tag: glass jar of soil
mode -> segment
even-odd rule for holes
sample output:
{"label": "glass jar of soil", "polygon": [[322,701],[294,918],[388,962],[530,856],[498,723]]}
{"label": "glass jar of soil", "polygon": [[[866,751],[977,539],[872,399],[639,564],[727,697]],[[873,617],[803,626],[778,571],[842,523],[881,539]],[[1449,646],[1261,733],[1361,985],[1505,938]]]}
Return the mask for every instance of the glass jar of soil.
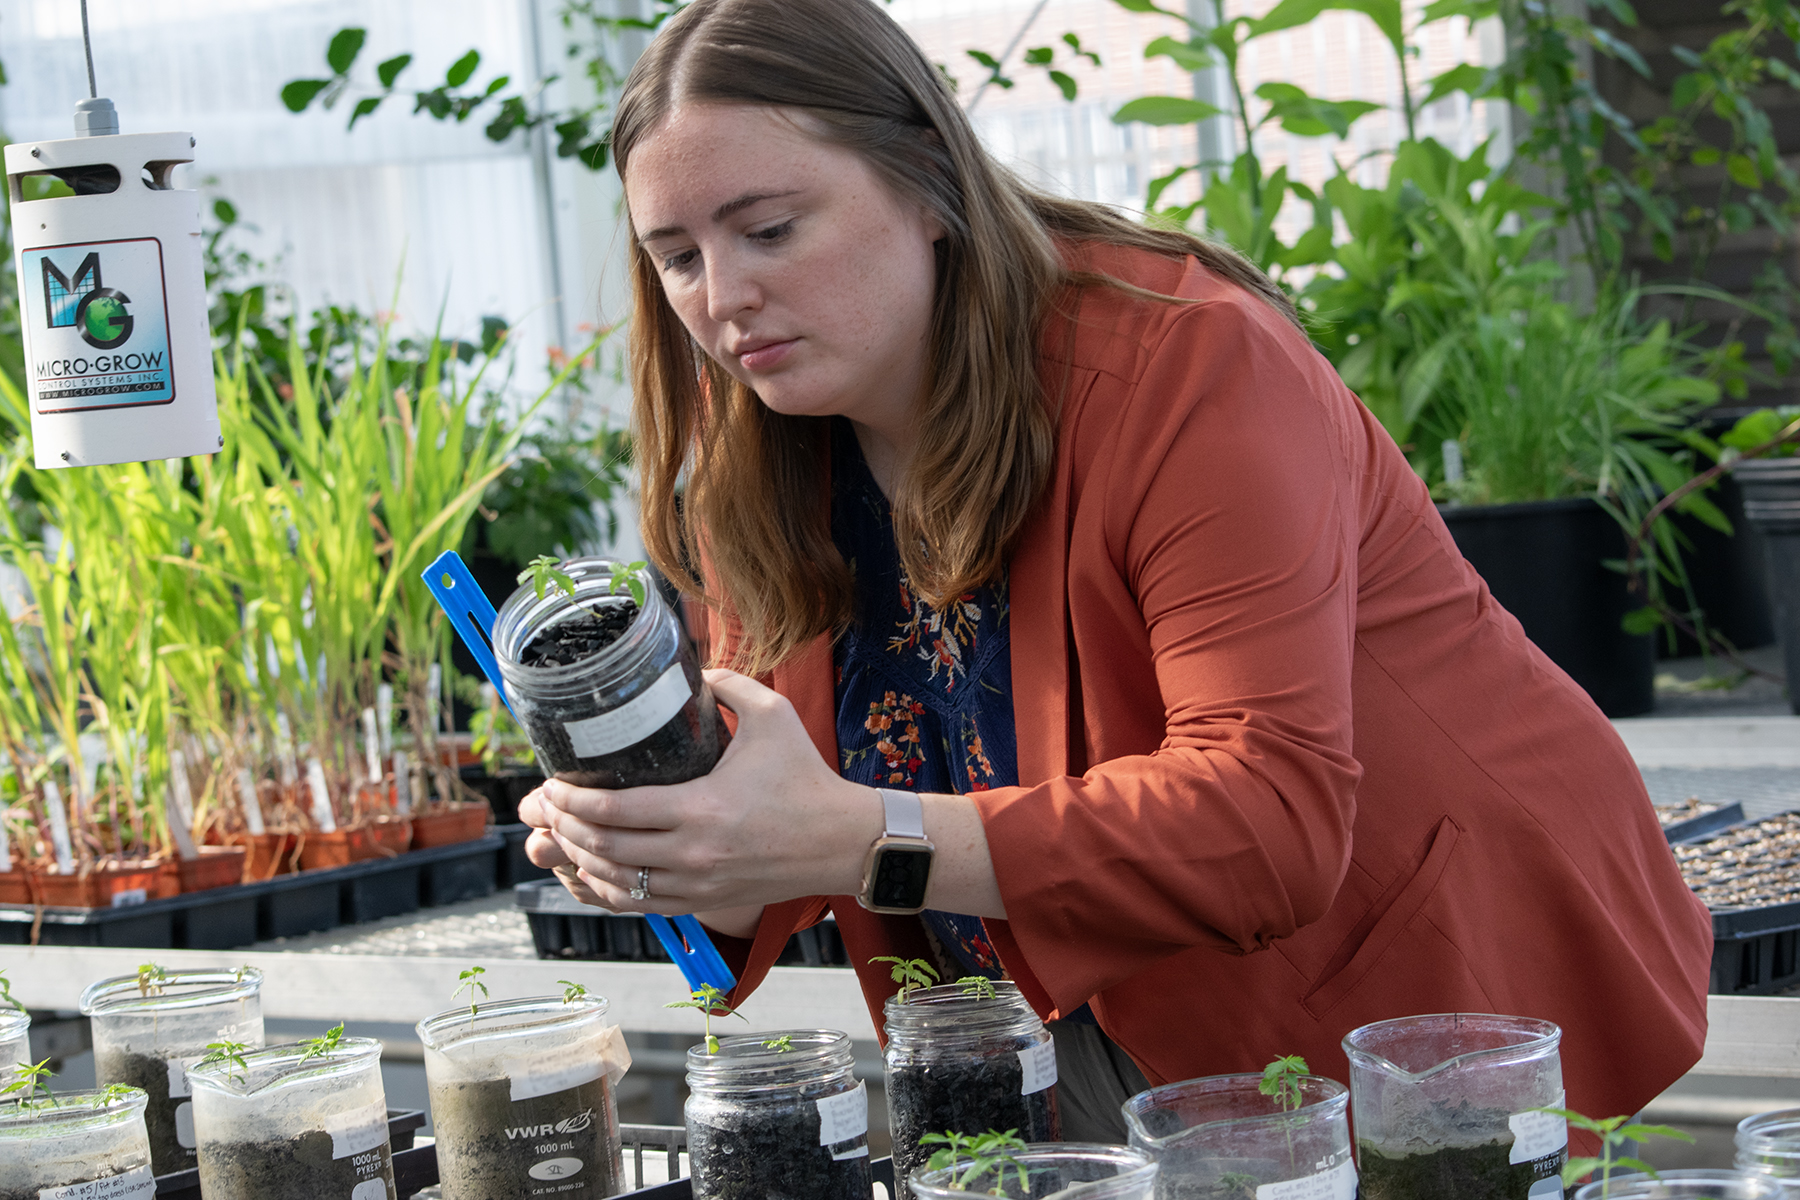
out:
{"label": "glass jar of soil", "polygon": [[444,1200],[463,1200],[550,1195],[596,1200],[622,1191],[623,1165],[614,1088],[630,1062],[619,1027],[605,1022],[608,1002],[600,998],[541,997],[482,1003],[474,1014],[465,1006],[419,1022]]}
{"label": "glass jar of soil", "polygon": [[1149,1089],[1130,1098],[1123,1107],[1131,1144],[1159,1163],[1157,1194],[1160,1200],[1197,1200],[1214,1197],[1255,1197],[1264,1186],[1288,1184],[1292,1193],[1313,1200],[1355,1200],[1358,1191],[1348,1123],[1349,1089],[1336,1081],[1309,1075],[1293,1078],[1299,1094],[1285,1102],[1261,1091],[1262,1073],[1207,1077]]}
{"label": "glass jar of soil", "polygon": [[545,773],[581,786],[613,788],[682,782],[709,773],[729,740],[711,692],[669,606],[663,602],[647,573],[638,573],[644,603],[613,587],[615,562],[584,557],[564,563],[561,569],[574,584],[573,594],[551,585],[540,599],[532,586],[521,587],[502,605],[493,630],[493,645],[512,705]]}
{"label": "glass jar of soil", "polygon": [[897,1196],[906,1196],[907,1178],[928,1160],[932,1151],[919,1145],[922,1135],[952,1131],[970,1136],[993,1130],[1016,1130],[1020,1139],[1035,1143],[1059,1141],[1061,1128],[1056,1099],[1056,1061],[1050,1033],[1012,982],[995,982],[991,998],[967,994],[957,984],[912,990],[904,1004],[897,995],[886,1002],[885,1022],[888,1041],[884,1058]]}
{"label": "glass jar of soil", "polygon": [[1427,1200],[1450,1195],[1462,1200],[1554,1200],[1563,1195],[1559,1174],[1567,1158],[1567,1128],[1564,1119],[1534,1109],[1564,1106],[1557,1025],[1536,1019],[1486,1014],[1438,1014],[1378,1022],[1352,1031],[1341,1042],[1350,1060],[1352,1104],[1363,1200]]}
{"label": "glass jar of soil", "polygon": [[796,1030],[783,1033],[721,1037],[713,1054],[703,1044],[688,1050],[686,1120],[694,1200],[869,1200],[873,1184],[867,1137],[867,1087],[852,1077],[853,1060],[848,1035],[832,1030]]}
{"label": "glass jar of soil", "polygon": [[10,1079],[10,1066],[29,1063],[29,1039],[30,1019],[28,1014],[22,1011],[0,1011],[0,1078]]}
{"label": "glass jar of soil", "polygon": [[1778,1180],[1790,1196],[1800,1197],[1800,1109],[1789,1108],[1755,1115],[1740,1121],[1735,1134],[1736,1153],[1735,1164],[1739,1171],[1762,1175]]}
{"label": "glass jar of soil", "polygon": [[149,1096],[145,1116],[155,1174],[162,1175],[196,1166],[194,1126],[186,1069],[207,1054],[207,1044],[228,1041],[259,1048],[265,1040],[259,994],[263,975],[253,968],[238,970],[181,970],[104,979],[87,988],[80,1001],[81,1012],[90,1017],[97,1084],[122,1084],[142,1089]]}
{"label": "glass jar of soil", "polygon": [[282,1045],[244,1054],[241,1064],[221,1060],[194,1068],[191,1072],[200,1187],[207,1200],[395,1200],[396,1195],[380,1061],[380,1043],[372,1039],[344,1037],[328,1049],[307,1042]]}
{"label": "glass jar of soil", "polygon": [[1575,1192],[1575,1200],[1781,1200],[1783,1194],[1779,1182],[1768,1177],[1739,1171],[1707,1169],[1677,1169],[1660,1171],[1655,1179],[1643,1174],[1629,1174],[1587,1184]]}
{"label": "glass jar of soil", "polygon": [[[965,1200],[974,1195],[990,1195],[1012,1200],[1024,1200],[1066,1194],[1079,1195],[1082,1200],[1149,1200],[1156,1192],[1159,1165],[1142,1150],[1115,1145],[1068,1143],[1034,1145],[984,1164],[968,1158],[950,1166],[916,1172],[911,1179],[911,1196],[921,1200]],[[1314,1193],[1297,1193],[1310,1200]],[[1253,1189],[1243,1195],[1257,1196]]]}
{"label": "glass jar of soil", "polygon": [[156,1190],[144,1117],[147,1096],[139,1089],[111,1095],[103,1091],[64,1093],[54,1097],[0,1102],[0,1200],[38,1200],[42,1197],[77,1196],[94,1200],[151,1200]]}

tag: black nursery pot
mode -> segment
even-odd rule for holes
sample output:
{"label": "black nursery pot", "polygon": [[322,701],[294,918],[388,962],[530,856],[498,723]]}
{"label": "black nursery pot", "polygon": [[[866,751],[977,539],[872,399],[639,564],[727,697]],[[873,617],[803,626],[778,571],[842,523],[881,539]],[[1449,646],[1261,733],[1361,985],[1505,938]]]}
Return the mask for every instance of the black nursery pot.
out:
{"label": "black nursery pot", "polygon": [[976,997],[954,984],[912,991],[904,1004],[897,996],[887,1001],[884,1014],[888,1041],[884,1059],[897,1197],[911,1196],[907,1180],[930,1159],[931,1147],[920,1148],[919,1139],[926,1134],[953,1132],[969,1135],[1013,1129],[1029,1144],[1061,1141],[1061,1125],[1057,1106],[1055,1054],[1050,1032],[1011,982],[996,982],[993,997]]}
{"label": "black nursery pot", "polygon": [[1776,631],[1782,647],[1791,708],[1800,715],[1800,651],[1800,457],[1744,460],[1734,468],[1734,474],[1743,492],[1745,515],[1763,536]]}
{"label": "black nursery pot", "polygon": [[708,773],[729,741],[710,691],[672,613],[647,575],[641,574],[645,605],[612,590],[613,561],[586,557],[565,563],[562,569],[575,582],[574,596],[552,586],[541,599],[530,586],[522,587],[503,604],[494,627],[494,647],[512,707],[545,773],[580,786],[612,788],[679,783]]}
{"label": "black nursery pot", "polygon": [[[867,1088],[852,1077],[853,1060],[848,1035],[830,1029],[723,1037],[714,1053],[703,1044],[687,1051],[687,1076],[690,1092],[685,1111],[694,1200],[869,1200],[873,1182],[867,1135]],[[785,1036],[784,1049],[773,1045]]]}
{"label": "black nursery pot", "polygon": [[1617,522],[1590,497],[1497,505],[1440,507],[1440,512],[1459,549],[1481,576],[1496,600],[1519,621],[1530,640],[1581,686],[1609,718],[1639,715],[1654,709],[1655,641],[1651,635],[1628,635],[1620,625],[1626,614],[1642,605],[1628,591],[1624,576],[1604,565],[1625,556],[1625,537]]}

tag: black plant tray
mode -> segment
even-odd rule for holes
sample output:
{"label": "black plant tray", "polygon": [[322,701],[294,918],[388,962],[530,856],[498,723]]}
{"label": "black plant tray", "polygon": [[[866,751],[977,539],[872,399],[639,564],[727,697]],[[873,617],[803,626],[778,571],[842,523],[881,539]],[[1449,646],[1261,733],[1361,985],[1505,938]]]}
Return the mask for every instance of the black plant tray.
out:
{"label": "black plant tray", "polygon": [[1670,845],[1700,840],[1746,820],[1741,803],[1732,803],[1694,817],[1665,826],[1664,831]]}
{"label": "black plant tray", "polygon": [[[514,888],[515,906],[526,913],[538,957],[612,961],[669,962],[663,947],[639,914],[608,914],[576,901],[556,879],[518,884]],[[797,933],[790,939],[776,965],[791,966],[849,967],[849,961],[834,921],[830,919]]]}
{"label": "black plant tray", "polygon": [[[1769,994],[1800,985],[1800,897],[1751,905],[1709,906],[1715,936],[1708,991],[1717,994]],[[1693,868],[1710,860],[1739,875],[1788,868],[1800,882],[1800,857],[1748,858],[1742,853],[1746,843],[1765,836],[1755,831],[1766,822],[1740,820],[1705,834],[1671,839],[1691,887],[1697,875]],[[1800,829],[1800,814],[1784,814],[1771,820]],[[1694,821],[1710,819],[1718,813],[1708,813]],[[1728,806],[1741,814],[1741,805]]]}
{"label": "black plant tray", "polygon": [[[435,1145],[415,1147],[415,1134],[425,1123],[426,1115],[423,1110],[390,1110],[388,1114],[388,1129],[398,1193],[402,1200],[417,1191],[438,1184]],[[159,1200],[203,1200],[196,1168],[156,1177],[156,1195]],[[430,1178],[421,1178],[427,1172]]]}
{"label": "black plant tray", "polygon": [[[691,1178],[683,1177],[664,1184],[657,1185],[621,1194],[639,1200],[692,1200]],[[874,1182],[882,1184],[891,1198],[894,1193],[894,1175],[892,1158],[884,1157],[872,1161],[871,1168]]]}

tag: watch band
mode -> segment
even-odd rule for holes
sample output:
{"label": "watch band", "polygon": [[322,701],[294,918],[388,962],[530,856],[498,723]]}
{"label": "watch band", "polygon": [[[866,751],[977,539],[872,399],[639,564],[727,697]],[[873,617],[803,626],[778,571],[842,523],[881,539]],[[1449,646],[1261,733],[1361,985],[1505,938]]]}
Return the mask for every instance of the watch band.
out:
{"label": "watch band", "polygon": [[883,836],[925,840],[922,801],[919,794],[891,789],[876,788],[883,802],[885,827]]}

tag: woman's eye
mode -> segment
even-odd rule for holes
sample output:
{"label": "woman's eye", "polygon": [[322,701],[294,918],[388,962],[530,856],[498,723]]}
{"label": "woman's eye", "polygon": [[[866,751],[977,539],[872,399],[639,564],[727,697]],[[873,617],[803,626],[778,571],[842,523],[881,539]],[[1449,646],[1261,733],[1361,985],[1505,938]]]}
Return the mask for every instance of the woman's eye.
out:
{"label": "woman's eye", "polygon": [[662,261],[662,270],[666,272],[680,270],[689,265],[697,255],[697,251],[690,249],[665,257]]}
{"label": "woman's eye", "polygon": [[752,232],[749,236],[754,240],[766,244],[773,244],[785,239],[792,230],[795,222],[791,219],[778,225]]}

